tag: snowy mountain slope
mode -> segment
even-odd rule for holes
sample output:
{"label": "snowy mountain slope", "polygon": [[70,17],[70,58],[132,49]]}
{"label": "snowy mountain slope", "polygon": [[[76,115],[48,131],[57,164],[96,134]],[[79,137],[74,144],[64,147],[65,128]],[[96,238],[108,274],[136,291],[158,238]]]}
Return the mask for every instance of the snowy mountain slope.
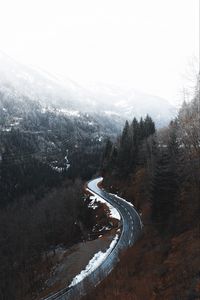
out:
{"label": "snowy mountain slope", "polygon": [[1,53],[0,60],[0,91],[6,92],[12,94],[16,94],[16,96],[21,96],[29,98],[29,99],[38,101],[44,106],[66,107],[69,109],[73,107],[77,109],[80,96],[79,94],[83,95],[83,92],[77,84],[69,80],[65,83],[65,87],[62,81],[54,76],[52,76],[47,73],[18,63],[12,59],[5,55]]}
{"label": "snowy mountain slope", "polygon": [[156,96],[146,94],[136,90],[127,86],[118,87],[110,84],[101,83],[101,84],[91,86],[90,89],[91,94],[93,94],[93,98],[95,99],[99,98],[102,101],[96,101],[98,109],[103,110],[107,113],[111,112],[116,115],[123,116],[128,119],[132,120],[133,117],[140,118],[146,116],[147,113],[153,118],[158,126],[161,126],[166,124],[175,116],[177,111],[176,107],[172,106],[167,100]]}
{"label": "snowy mountain slope", "polygon": [[36,101],[44,108],[54,108],[71,113],[73,116],[73,112],[92,113],[97,113],[106,117],[120,121],[120,120],[137,118],[144,117],[147,113],[150,114],[158,126],[166,125],[175,114],[177,110],[167,100],[154,96],[145,94],[128,87],[120,87],[108,84],[102,84],[91,85],[84,87],[74,81],[67,79],[59,78],[44,71],[40,70],[20,64],[2,53],[0,53],[0,93],[7,97],[16,98],[24,103],[24,99],[32,101]]}

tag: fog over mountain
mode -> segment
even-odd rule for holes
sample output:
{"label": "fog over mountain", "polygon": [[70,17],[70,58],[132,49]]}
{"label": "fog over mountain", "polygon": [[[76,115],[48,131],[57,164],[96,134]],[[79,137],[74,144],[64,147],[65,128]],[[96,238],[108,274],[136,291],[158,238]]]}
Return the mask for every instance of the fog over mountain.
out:
{"label": "fog over mountain", "polygon": [[[159,127],[167,124],[176,112],[176,108],[166,100],[156,96],[148,95],[129,87],[119,87],[114,85],[102,83],[95,84],[85,87],[70,79],[63,79],[36,68],[26,66],[19,63],[2,53],[0,53],[0,92],[5,98],[14,97],[18,101],[34,101],[39,102],[42,107],[48,109],[56,108],[71,115],[76,114],[79,112],[84,113],[97,114],[117,119],[127,119],[131,120],[134,117],[140,118],[149,113]],[[2,103],[0,107],[2,109]]]}

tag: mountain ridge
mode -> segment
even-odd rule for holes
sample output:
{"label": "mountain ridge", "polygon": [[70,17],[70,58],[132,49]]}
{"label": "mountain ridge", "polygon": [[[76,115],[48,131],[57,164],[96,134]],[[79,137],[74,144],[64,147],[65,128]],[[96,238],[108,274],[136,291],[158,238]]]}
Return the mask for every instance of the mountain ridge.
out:
{"label": "mountain ridge", "polygon": [[70,79],[64,79],[43,70],[33,67],[29,67],[17,62],[11,58],[1,53],[0,60],[0,91],[9,93],[19,98],[21,96],[31,100],[37,101],[44,107],[73,110],[85,113],[93,114],[94,112],[112,117],[117,116],[124,120],[127,119],[131,121],[134,117],[138,118],[143,117],[147,114],[150,114],[155,121],[157,126],[160,127],[167,125],[170,120],[176,115],[176,108],[165,99],[156,96],[145,94],[130,87],[119,87],[115,85],[102,83],[95,84],[91,84],[88,86],[83,86],[75,81]]}

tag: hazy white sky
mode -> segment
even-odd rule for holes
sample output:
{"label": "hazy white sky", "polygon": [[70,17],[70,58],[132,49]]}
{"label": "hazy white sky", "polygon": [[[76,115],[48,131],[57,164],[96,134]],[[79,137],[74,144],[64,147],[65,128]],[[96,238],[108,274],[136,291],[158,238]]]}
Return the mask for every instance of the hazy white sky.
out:
{"label": "hazy white sky", "polygon": [[127,83],[134,88],[173,100],[177,101],[181,88],[184,83],[182,76],[187,68],[189,60],[198,57],[199,37],[198,27],[199,17],[199,0],[0,0],[0,49],[20,61],[40,67],[49,71],[75,80],[82,83],[91,81],[110,82],[118,84]]}

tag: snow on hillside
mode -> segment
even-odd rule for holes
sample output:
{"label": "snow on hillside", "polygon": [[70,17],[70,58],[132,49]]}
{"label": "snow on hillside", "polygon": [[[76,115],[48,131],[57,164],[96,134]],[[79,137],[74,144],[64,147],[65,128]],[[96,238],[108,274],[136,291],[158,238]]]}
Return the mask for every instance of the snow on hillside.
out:
{"label": "snow on hillside", "polygon": [[47,106],[63,110],[63,112],[72,111],[76,114],[79,112],[86,113],[96,113],[104,115],[111,118],[119,118],[132,120],[134,116],[137,118],[144,117],[147,113],[153,118],[158,126],[166,125],[176,113],[176,108],[171,105],[167,100],[152,95],[148,95],[127,86],[120,87],[109,84],[91,84],[84,87],[72,80],[60,78],[42,70],[26,66],[19,63],[0,52],[0,92],[7,95],[7,97],[15,97],[19,100],[23,97],[29,99],[38,101],[43,107]]}

